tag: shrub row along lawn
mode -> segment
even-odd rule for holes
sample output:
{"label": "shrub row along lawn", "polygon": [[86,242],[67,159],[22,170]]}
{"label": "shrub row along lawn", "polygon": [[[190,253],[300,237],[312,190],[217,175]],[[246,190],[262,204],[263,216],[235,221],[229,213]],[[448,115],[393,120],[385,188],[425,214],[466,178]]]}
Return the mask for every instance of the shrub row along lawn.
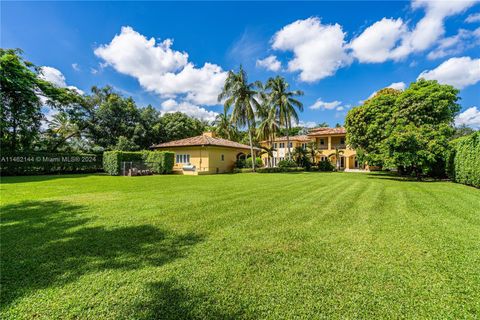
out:
{"label": "shrub row along lawn", "polygon": [[129,178],[100,175],[75,175],[1,178],[1,319],[68,318],[100,319],[279,318],[474,318],[480,314],[480,190],[455,183],[405,181],[379,174],[316,173],[250,174],[200,176],[149,176]]}

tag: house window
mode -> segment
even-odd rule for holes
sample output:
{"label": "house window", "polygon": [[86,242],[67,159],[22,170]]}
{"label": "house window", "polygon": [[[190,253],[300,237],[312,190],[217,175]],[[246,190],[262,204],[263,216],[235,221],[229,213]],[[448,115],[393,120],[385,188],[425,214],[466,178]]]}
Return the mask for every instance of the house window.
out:
{"label": "house window", "polygon": [[324,139],[320,139],[320,145],[324,145],[325,143]]}
{"label": "house window", "polygon": [[280,148],[285,148],[285,143],[280,143]]}
{"label": "house window", "polygon": [[343,144],[341,145],[345,144],[345,138],[341,138],[340,140],[340,144]]}
{"label": "house window", "polygon": [[222,154],[221,157],[221,161],[224,161],[224,154]]}
{"label": "house window", "polygon": [[289,148],[292,148],[292,142],[289,142]]}
{"label": "house window", "polygon": [[188,154],[176,154],[176,163],[181,164],[186,164],[190,163],[190,155]]}
{"label": "house window", "polygon": [[305,149],[307,148],[307,144],[306,143],[302,143],[302,148]]}
{"label": "house window", "polygon": [[277,149],[277,143],[274,143],[274,148]]}

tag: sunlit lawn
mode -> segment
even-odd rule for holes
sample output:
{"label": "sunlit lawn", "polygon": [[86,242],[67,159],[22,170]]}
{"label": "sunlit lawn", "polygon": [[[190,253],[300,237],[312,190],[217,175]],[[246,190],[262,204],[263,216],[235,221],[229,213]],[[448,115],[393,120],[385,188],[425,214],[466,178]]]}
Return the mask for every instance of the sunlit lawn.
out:
{"label": "sunlit lawn", "polygon": [[113,319],[264,318],[275,319],[307,318],[480,318],[480,190],[454,183],[404,181],[381,175],[334,173],[300,173],[296,174],[249,174],[198,176],[109,177],[101,175],[1,178],[1,319],[68,318]]}

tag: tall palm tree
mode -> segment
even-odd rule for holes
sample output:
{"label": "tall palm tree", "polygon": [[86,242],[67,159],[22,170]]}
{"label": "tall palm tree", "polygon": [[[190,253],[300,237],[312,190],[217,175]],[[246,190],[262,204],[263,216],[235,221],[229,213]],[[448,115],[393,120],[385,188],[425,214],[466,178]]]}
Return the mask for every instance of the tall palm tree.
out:
{"label": "tall palm tree", "polygon": [[285,127],[287,139],[288,157],[291,161],[291,155],[289,133],[291,126],[292,120],[298,123],[298,116],[297,109],[301,112],[303,112],[303,104],[293,97],[303,95],[303,92],[299,90],[289,91],[289,85],[283,77],[278,76],[274,78],[270,78],[267,82],[266,88],[270,90],[271,103],[275,106],[281,124]]}
{"label": "tall palm tree", "polygon": [[55,151],[59,146],[69,139],[75,137],[80,137],[81,131],[79,127],[74,123],[70,119],[67,113],[63,112],[59,112],[52,117],[48,124],[49,130],[59,138],[58,142],[52,146],[51,151]]}
{"label": "tall palm tree", "polygon": [[330,158],[335,157],[336,161],[336,170],[339,171],[340,169],[341,163],[340,158],[344,153],[344,151],[339,149],[338,147],[335,147],[335,152],[331,153],[328,157]]}
{"label": "tall palm tree", "polygon": [[308,160],[308,156],[307,158],[308,153],[306,149],[301,146],[296,146],[293,153],[294,155],[295,161],[299,167],[303,166]]}
{"label": "tall palm tree", "polygon": [[309,155],[311,159],[312,164],[315,165],[317,156],[318,155],[322,152],[318,148],[318,146],[316,142],[312,141],[307,144],[307,148]]}
{"label": "tall palm tree", "polygon": [[221,101],[225,99],[224,106],[227,110],[232,106],[231,122],[235,124],[238,127],[247,127],[252,160],[252,169],[255,170],[255,156],[253,146],[252,134],[255,129],[255,111],[261,106],[256,99],[257,93],[255,89],[256,85],[255,83],[248,83],[248,81],[246,73],[240,65],[240,70],[236,73],[232,71],[229,71],[222,90],[218,97],[218,101]]}
{"label": "tall palm tree", "polygon": [[227,108],[224,108],[224,112],[217,115],[213,123],[215,132],[221,137],[230,140],[234,140],[234,142],[237,138],[237,134],[236,129],[231,123]]}
{"label": "tall palm tree", "polygon": [[265,140],[269,141],[270,145],[269,151],[268,156],[269,154],[269,166],[273,166],[273,151],[275,151],[273,142],[275,137],[279,130],[280,126],[277,116],[276,109],[271,105],[268,112],[259,124],[257,132],[257,138],[260,140]]}

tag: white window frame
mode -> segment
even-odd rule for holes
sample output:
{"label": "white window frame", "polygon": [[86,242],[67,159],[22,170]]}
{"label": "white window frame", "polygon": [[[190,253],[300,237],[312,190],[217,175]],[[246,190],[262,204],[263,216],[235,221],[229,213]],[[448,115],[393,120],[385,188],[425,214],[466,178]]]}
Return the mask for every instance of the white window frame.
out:
{"label": "white window frame", "polygon": [[189,164],[190,162],[190,154],[176,154],[176,163],[179,164]]}

